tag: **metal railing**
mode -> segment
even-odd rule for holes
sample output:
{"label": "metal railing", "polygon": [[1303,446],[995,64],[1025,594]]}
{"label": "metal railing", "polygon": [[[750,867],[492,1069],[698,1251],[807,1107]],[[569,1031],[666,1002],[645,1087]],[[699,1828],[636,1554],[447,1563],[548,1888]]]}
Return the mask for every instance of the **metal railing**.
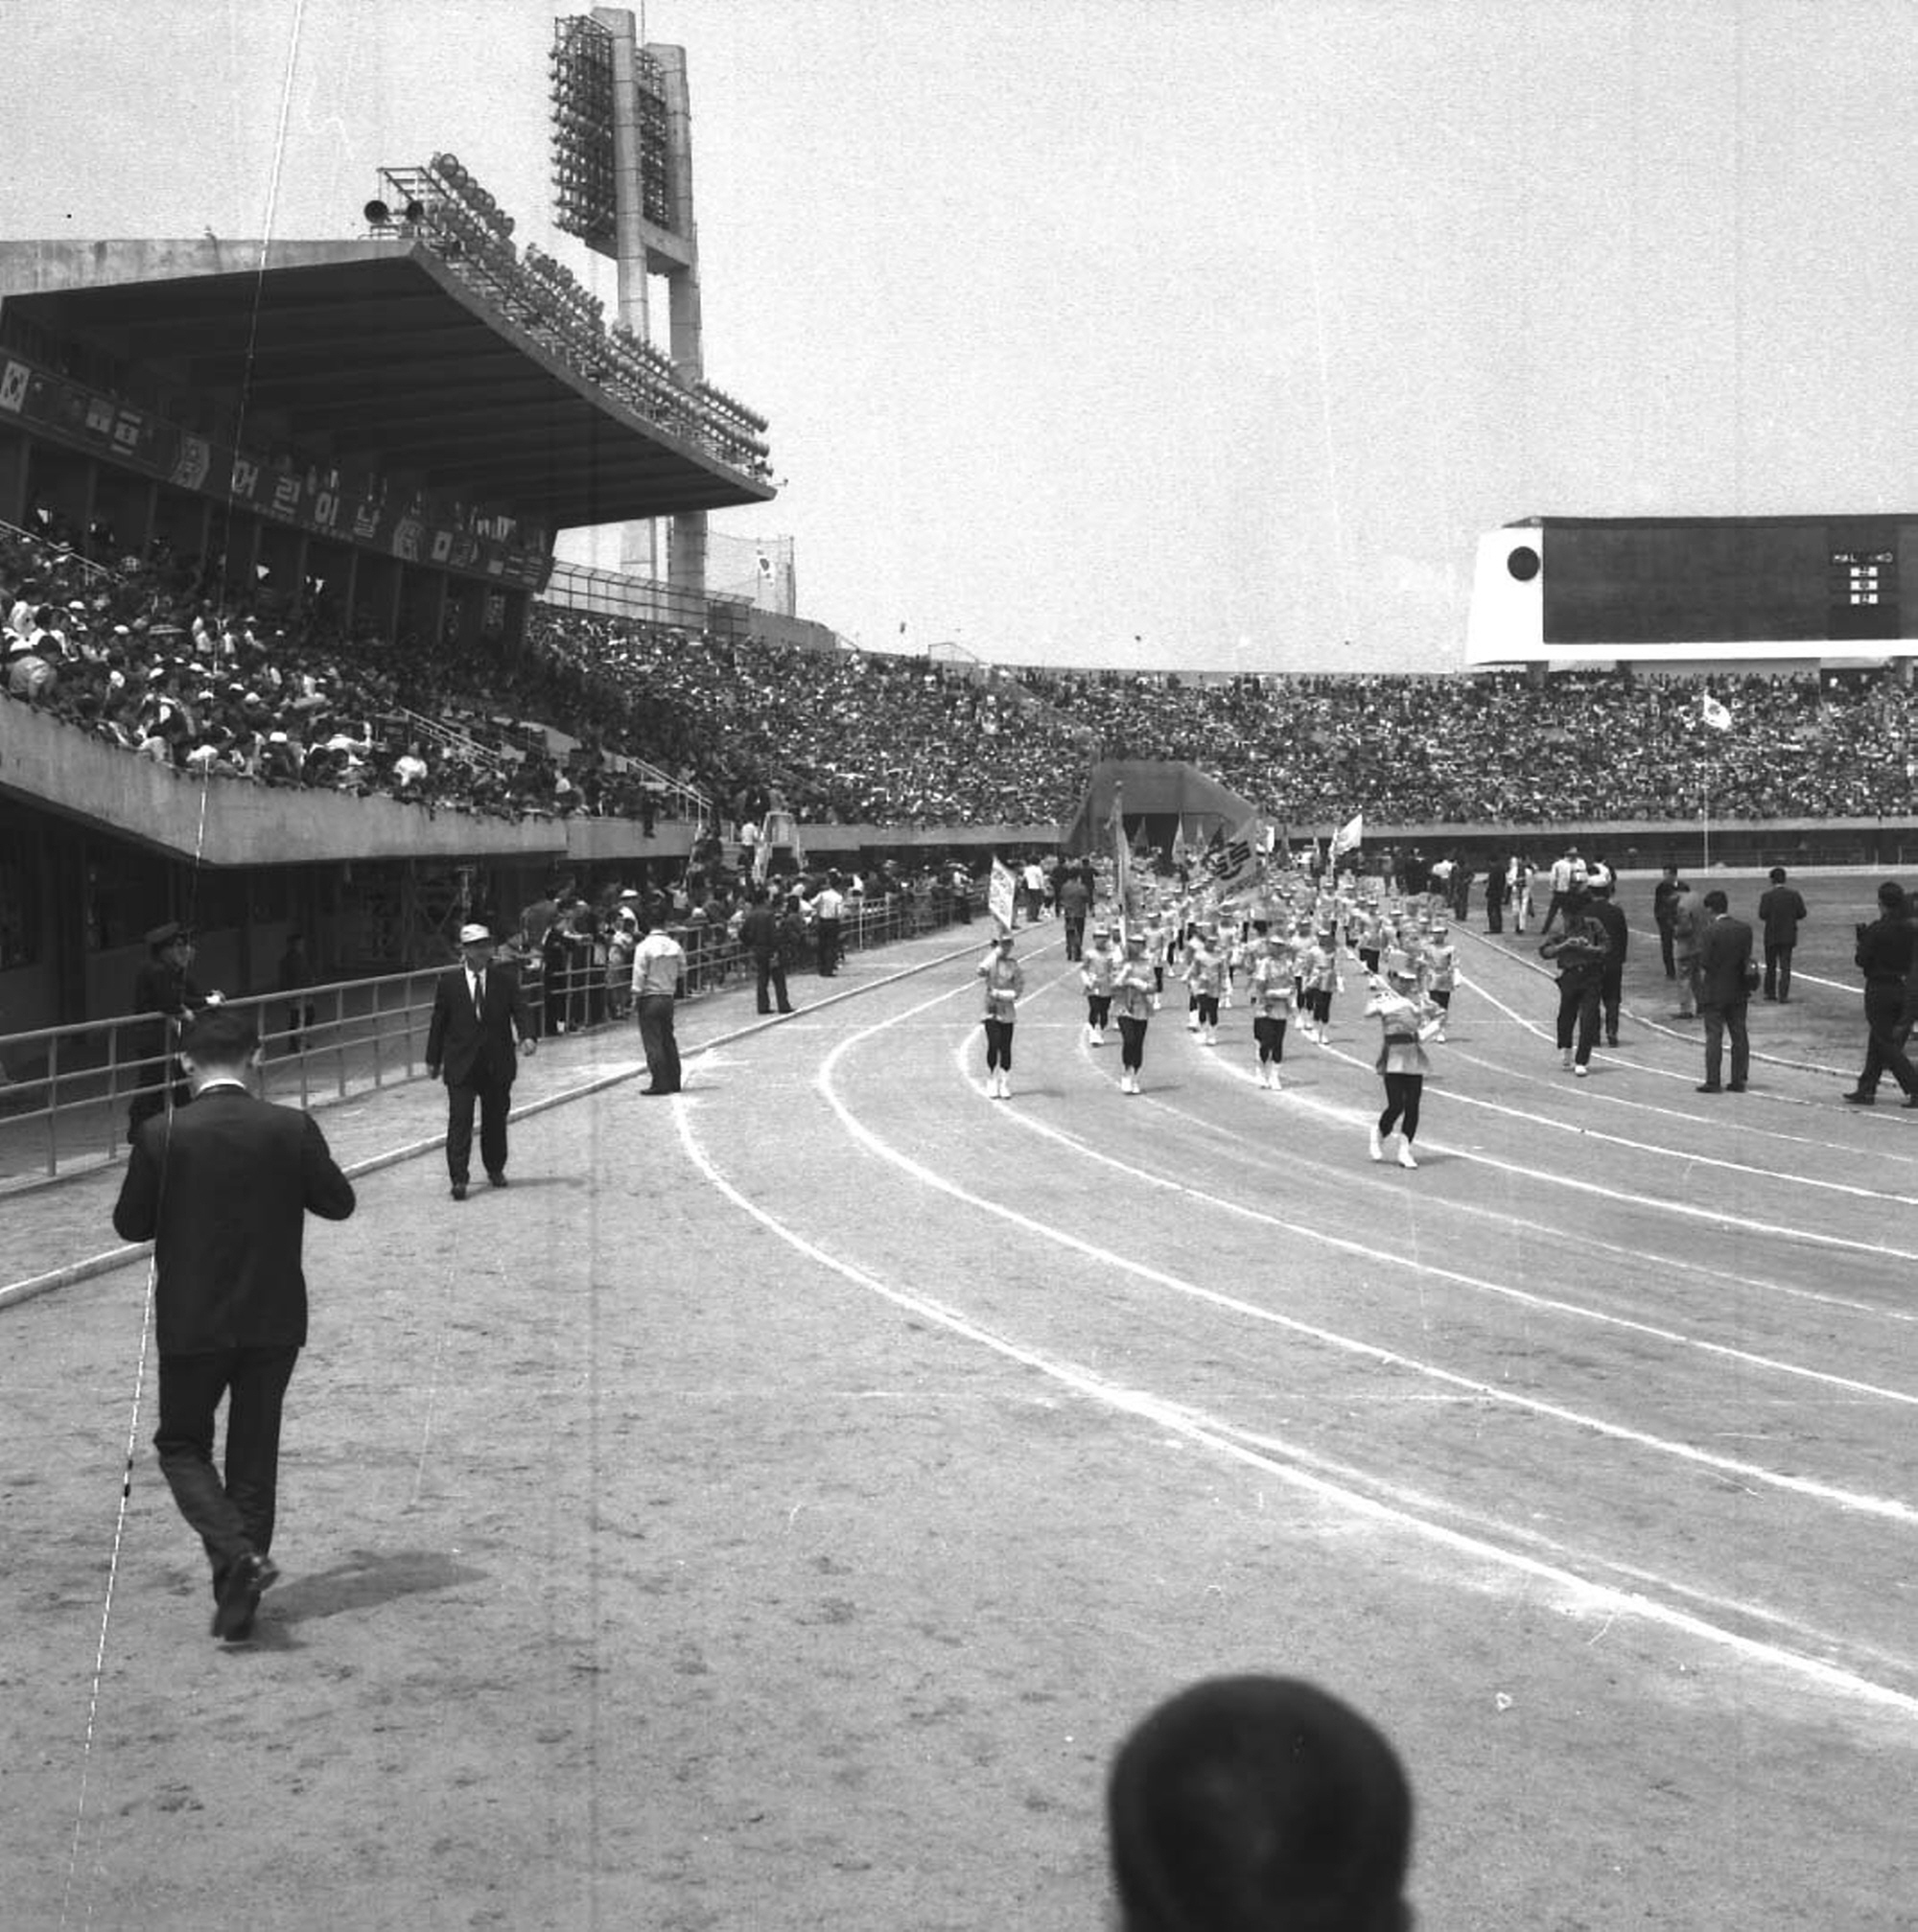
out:
{"label": "metal railing", "polygon": [[[0,1036],[0,1198],[11,1185],[96,1168],[119,1156],[136,1099],[157,1110],[182,1081],[175,1055],[177,1028],[160,1015],[146,1013]],[[267,1098],[310,1107],[419,1078],[436,979],[443,966],[229,999],[227,1007],[255,1013],[267,1058],[258,1089]],[[540,1037],[596,1033],[630,1017],[630,993],[589,955],[556,975],[547,975],[537,954],[517,959]],[[961,909],[944,890],[929,902],[906,896],[847,914],[841,924],[842,951],[863,951],[971,918],[979,906]],[[671,927],[688,955],[682,995],[695,1000],[756,981],[755,960],[720,928]],[[789,975],[813,969],[810,941],[803,957],[787,962]]]}

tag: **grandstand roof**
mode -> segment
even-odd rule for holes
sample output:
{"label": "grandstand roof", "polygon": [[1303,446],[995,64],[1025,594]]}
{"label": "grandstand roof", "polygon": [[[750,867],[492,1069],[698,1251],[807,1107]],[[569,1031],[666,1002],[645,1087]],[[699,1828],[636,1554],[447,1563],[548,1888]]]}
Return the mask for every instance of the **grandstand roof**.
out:
{"label": "grandstand roof", "polygon": [[0,243],[0,297],[7,309],[58,339],[84,341],[181,389],[244,397],[247,417],[272,419],[289,442],[346,466],[419,475],[427,487],[561,528],[764,501],[775,489],[664,429],[583,375],[421,243],[394,237],[347,242],[221,242],[205,241]]}

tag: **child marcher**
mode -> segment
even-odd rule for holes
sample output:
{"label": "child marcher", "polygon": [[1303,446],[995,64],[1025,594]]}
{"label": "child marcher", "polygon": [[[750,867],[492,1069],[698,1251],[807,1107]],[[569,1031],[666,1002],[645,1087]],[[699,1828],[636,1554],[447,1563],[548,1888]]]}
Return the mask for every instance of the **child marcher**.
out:
{"label": "child marcher", "polygon": [[988,1097],[1011,1098],[1010,1078],[1017,1002],[1025,988],[1021,965],[1013,957],[1013,933],[1009,930],[998,935],[993,950],[977,968],[977,975],[984,980],[984,1023],[987,1044]]}
{"label": "child marcher", "polygon": [[1130,1095],[1138,1095],[1147,1025],[1158,1000],[1155,988],[1158,969],[1148,956],[1148,935],[1137,931],[1128,933],[1123,959],[1114,976],[1112,1002],[1121,1036],[1121,1090]]}
{"label": "child marcher", "polygon": [[1369,1133],[1370,1159],[1383,1161],[1385,1141],[1395,1129],[1399,1132],[1398,1165],[1409,1170],[1417,1168],[1412,1146],[1418,1128],[1423,1079],[1431,1067],[1422,1043],[1436,1036],[1443,1019],[1442,1010],[1422,990],[1419,972],[1408,954],[1396,951],[1388,956],[1385,974],[1372,982],[1373,991],[1365,1012],[1381,1021],[1382,1042],[1375,1065],[1385,1083],[1385,1107]]}
{"label": "child marcher", "polygon": [[1215,927],[1208,924],[1199,928],[1187,949],[1185,976],[1197,1019],[1198,1043],[1208,1047],[1216,1044],[1221,994],[1225,977],[1225,953]]}
{"label": "child marcher", "polygon": [[1282,1061],[1286,1030],[1296,1006],[1297,985],[1290,957],[1282,952],[1269,949],[1255,961],[1251,983],[1251,1000],[1257,1055],[1256,1075],[1259,1086],[1277,1091],[1281,1085],[1279,1068]]}
{"label": "child marcher", "polygon": [[1112,999],[1115,975],[1122,962],[1113,944],[1110,926],[1102,923],[1093,928],[1090,946],[1083,953],[1081,977],[1088,1000],[1086,1044],[1096,1048],[1104,1045]]}
{"label": "child marcher", "polygon": [[1436,1043],[1445,1043],[1445,1025],[1457,981],[1457,948],[1450,937],[1450,928],[1446,919],[1434,920],[1425,952],[1425,984],[1431,998],[1442,1012],[1439,1024],[1434,1037]]}
{"label": "child marcher", "polygon": [[1333,993],[1339,989],[1340,979],[1335,937],[1332,929],[1322,927],[1315,934],[1301,963],[1300,990],[1308,1017],[1301,1027],[1305,1036],[1322,1045],[1326,1043]]}

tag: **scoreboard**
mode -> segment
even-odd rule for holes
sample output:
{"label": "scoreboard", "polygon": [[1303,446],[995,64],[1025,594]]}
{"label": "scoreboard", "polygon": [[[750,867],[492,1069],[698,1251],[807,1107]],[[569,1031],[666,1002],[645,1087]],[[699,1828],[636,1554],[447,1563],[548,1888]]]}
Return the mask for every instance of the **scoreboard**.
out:
{"label": "scoreboard", "polygon": [[1904,655],[1918,639],[1918,513],[1911,516],[1703,519],[1526,519],[1480,539],[1468,629],[1467,661],[1475,665],[1553,661],[1673,660]]}

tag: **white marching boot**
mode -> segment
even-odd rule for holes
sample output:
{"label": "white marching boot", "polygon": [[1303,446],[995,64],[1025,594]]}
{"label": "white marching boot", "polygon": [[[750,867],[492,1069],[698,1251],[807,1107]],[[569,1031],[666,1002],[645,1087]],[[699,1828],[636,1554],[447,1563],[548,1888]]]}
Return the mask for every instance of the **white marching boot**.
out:
{"label": "white marching boot", "polygon": [[1375,1123],[1370,1129],[1368,1148],[1370,1160],[1380,1162],[1384,1157],[1384,1149],[1382,1137],[1378,1128]]}
{"label": "white marching boot", "polygon": [[1186,1025],[1188,1031],[1195,1033],[1200,1032],[1200,1021],[1196,1008],[1188,1010]]}
{"label": "white marching boot", "polygon": [[1399,1139],[1397,1161],[1402,1169],[1415,1170],[1418,1164],[1414,1156],[1410,1139],[1401,1133]]}

